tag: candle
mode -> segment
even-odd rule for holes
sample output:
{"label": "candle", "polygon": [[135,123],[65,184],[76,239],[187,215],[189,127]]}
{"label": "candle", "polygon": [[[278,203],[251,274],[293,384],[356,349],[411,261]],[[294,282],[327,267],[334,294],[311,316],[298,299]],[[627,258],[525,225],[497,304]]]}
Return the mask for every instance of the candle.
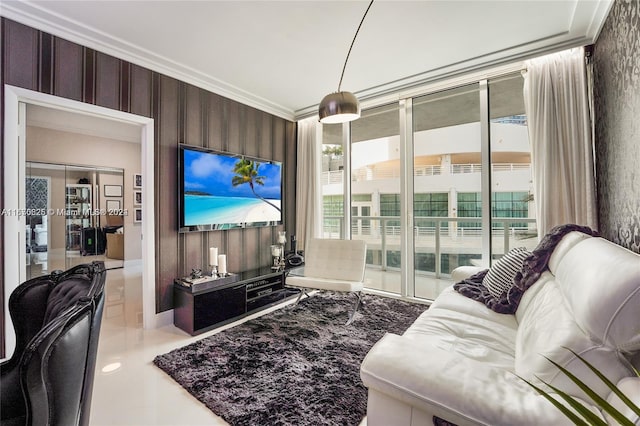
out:
{"label": "candle", "polygon": [[217,266],[218,264],[218,248],[216,247],[211,247],[209,250],[209,262],[210,266]]}
{"label": "candle", "polygon": [[226,255],[224,254],[220,254],[218,257],[218,270],[220,274],[226,274],[227,272]]}

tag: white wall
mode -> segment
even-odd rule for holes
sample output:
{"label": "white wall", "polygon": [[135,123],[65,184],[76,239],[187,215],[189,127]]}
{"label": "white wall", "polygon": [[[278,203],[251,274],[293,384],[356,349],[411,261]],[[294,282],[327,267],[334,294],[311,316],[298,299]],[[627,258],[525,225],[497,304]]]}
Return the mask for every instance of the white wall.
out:
{"label": "white wall", "polygon": [[120,168],[124,170],[123,207],[129,213],[125,218],[125,261],[142,259],[141,234],[141,224],[133,222],[134,201],[133,196],[133,175],[141,172],[141,148],[139,144],[116,140],[32,126],[27,126],[26,133],[26,143],[27,161],[86,166]]}
{"label": "white wall", "polygon": [[[125,179],[124,175],[118,173],[101,171],[98,174],[98,178],[96,182],[99,184],[99,205],[98,203],[100,209],[107,209],[107,201],[119,201],[119,209],[124,209],[125,197],[133,198],[131,190],[127,190],[127,182],[123,182]],[[105,197],[104,185],[117,185],[124,186],[123,191],[123,197]],[[101,216],[99,226],[103,227],[107,225],[106,217]],[[131,215],[133,211],[129,210],[129,214]]]}

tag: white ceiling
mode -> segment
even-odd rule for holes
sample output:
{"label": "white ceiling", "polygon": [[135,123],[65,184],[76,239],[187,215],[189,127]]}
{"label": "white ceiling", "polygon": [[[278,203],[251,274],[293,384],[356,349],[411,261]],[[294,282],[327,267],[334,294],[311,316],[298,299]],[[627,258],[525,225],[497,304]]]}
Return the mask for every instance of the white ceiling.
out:
{"label": "white ceiling", "polygon": [[141,126],[112,119],[75,112],[32,104],[27,104],[26,119],[27,126],[31,126],[99,137],[134,143],[140,143],[142,139],[141,130]]}
{"label": "white ceiling", "polygon": [[[336,91],[345,56],[368,1],[57,1],[26,1],[2,0],[1,15],[81,44],[149,68],[288,119],[295,119],[314,114],[320,99],[329,92]],[[520,60],[547,52],[593,43],[611,6],[611,0],[427,0],[423,1],[377,0],[366,17],[351,54],[341,89],[351,91],[361,99],[370,99],[448,77]]]}

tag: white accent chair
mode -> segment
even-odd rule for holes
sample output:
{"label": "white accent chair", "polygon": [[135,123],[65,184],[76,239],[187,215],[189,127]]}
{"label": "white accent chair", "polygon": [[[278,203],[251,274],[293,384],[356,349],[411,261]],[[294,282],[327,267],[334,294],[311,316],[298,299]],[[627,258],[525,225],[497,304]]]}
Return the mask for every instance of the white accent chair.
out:
{"label": "white accent chair", "polygon": [[360,296],[363,286],[366,258],[366,242],[359,240],[317,239],[311,239],[306,247],[305,254],[304,276],[289,275],[286,279],[286,285],[302,288],[296,303],[296,305],[308,289],[315,289],[354,293],[356,297],[356,304],[346,324],[349,325],[353,320],[360,303]]}

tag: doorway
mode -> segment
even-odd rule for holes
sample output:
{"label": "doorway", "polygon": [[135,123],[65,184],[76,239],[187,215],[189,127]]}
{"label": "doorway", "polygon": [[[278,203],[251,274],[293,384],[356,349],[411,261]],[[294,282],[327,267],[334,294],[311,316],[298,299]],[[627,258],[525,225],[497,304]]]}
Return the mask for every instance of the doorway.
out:
{"label": "doorway", "polygon": [[[124,212],[122,195],[106,197],[102,187],[124,187],[124,169],[27,161],[25,186],[26,208],[25,216],[26,222],[26,279],[48,274],[55,270],[65,270],[77,265],[97,260],[104,261],[106,269],[123,268],[125,259],[124,252],[124,227],[109,223],[121,218],[117,213]],[[130,259],[141,259],[140,247],[130,247],[134,252],[127,254]],[[27,160],[30,159],[28,143]],[[135,229],[129,229],[134,232],[139,231]],[[54,137],[49,133],[48,138]]]}
{"label": "doorway", "polygon": [[[139,173],[146,184],[143,189],[142,211],[153,212],[155,203],[154,184],[154,142],[153,119],[28,90],[11,86],[5,84],[5,137],[4,182],[18,182],[18,185],[5,185],[5,210],[19,212],[25,209],[26,142],[25,137],[26,105],[35,105],[45,107],[57,111],[70,112],[82,115],[89,119],[101,119],[113,123],[127,123],[138,127],[140,140],[141,163]],[[4,306],[6,338],[6,354],[11,354],[15,345],[12,322],[8,315],[8,296],[26,277],[26,253],[21,248],[26,246],[26,223],[24,215],[17,215],[4,216],[5,234],[4,239],[5,249]],[[172,311],[155,314],[155,222],[152,214],[144,214],[141,223],[142,255],[142,276],[143,324],[144,328],[152,328],[171,323]]]}

